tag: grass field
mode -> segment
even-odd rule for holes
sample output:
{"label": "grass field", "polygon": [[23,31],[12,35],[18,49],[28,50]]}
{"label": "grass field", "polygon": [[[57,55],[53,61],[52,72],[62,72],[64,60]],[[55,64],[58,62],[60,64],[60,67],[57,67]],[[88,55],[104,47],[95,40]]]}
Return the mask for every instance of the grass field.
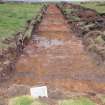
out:
{"label": "grass field", "polygon": [[[37,99],[37,100],[34,99],[30,96],[19,96],[21,97],[16,97],[9,100],[9,104],[7,105],[49,105],[47,103],[41,102],[41,101]],[[57,105],[95,105],[97,104],[95,103],[88,98],[84,97],[80,97],[76,98],[76,97],[72,99],[59,100],[61,101],[57,100],[57,104],[58,103]]]}
{"label": "grass field", "polygon": [[94,102],[89,99],[85,97],[79,97],[81,98],[71,99],[67,100],[59,101],[59,105],[96,105]]}
{"label": "grass field", "polygon": [[8,105],[48,105],[48,104],[40,102],[37,98],[37,100],[34,99],[30,96],[19,96],[21,97],[17,97],[10,99]]}
{"label": "grass field", "polygon": [[87,3],[80,3],[81,6],[92,9],[96,10],[98,13],[105,13],[105,2],[100,3],[98,2],[87,2],[89,3],[85,2]]}
{"label": "grass field", "polygon": [[32,18],[33,16],[37,15],[38,11],[40,11],[40,8],[43,6],[40,4],[27,4],[23,3],[23,4],[18,3],[20,4],[12,3],[7,3],[5,4],[0,4],[0,39],[2,39],[12,36],[18,31],[24,28],[25,24],[27,20]]}

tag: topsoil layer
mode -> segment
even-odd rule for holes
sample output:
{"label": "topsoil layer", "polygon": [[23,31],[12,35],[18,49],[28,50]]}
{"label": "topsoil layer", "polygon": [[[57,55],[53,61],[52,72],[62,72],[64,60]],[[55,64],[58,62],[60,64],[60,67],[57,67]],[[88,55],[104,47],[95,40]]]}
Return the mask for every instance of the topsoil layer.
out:
{"label": "topsoil layer", "polygon": [[73,91],[84,92],[105,92],[105,68],[102,66],[98,66],[87,53],[84,49],[84,47],[81,40],[78,38],[76,36],[72,31],[70,26],[67,23],[67,22],[59,9],[54,5],[49,5],[46,14],[43,19],[38,28],[37,33],[34,33],[32,39],[24,50],[24,54],[21,55],[16,64],[16,73],[12,81],[11,80],[11,84],[17,84],[38,85],[47,85],[49,89],[56,89],[63,92]]}

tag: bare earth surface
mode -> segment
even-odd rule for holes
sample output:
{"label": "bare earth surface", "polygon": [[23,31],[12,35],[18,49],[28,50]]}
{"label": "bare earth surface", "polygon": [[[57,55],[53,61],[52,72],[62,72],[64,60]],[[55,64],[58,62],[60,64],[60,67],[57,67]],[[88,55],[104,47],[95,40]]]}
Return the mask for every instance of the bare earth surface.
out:
{"label": "bare earth surface", "polygon": [[31,40],[29,44],[24,50],[24,54],[22,55],[21,56],[17,62],[16,67],[16,74],[12,82],[16,84],[22,84],[35,85],[39,84],[42,85],[46,85],[50,88],[57,89],[60,91],[64,91],[64,92],[68,91],[89,92],[95,91],[100,92],[104,92],[105,90],[105,71],[104,67],[96,65],[96,64],[84,49],[84,47],[81,40],[75,36],[67,22],[58,8],[54,5],[50,5],[47,10],[47,14],[44,17],[38,28],[38,32],[33,35],[33,39]]}

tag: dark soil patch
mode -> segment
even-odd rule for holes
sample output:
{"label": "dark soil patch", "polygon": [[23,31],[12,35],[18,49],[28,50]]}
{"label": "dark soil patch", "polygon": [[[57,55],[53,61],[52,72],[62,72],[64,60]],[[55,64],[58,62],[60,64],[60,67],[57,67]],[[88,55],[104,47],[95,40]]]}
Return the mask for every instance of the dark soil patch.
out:
{"label": "dark soil patch", "polygon": [[[65,4],[61,6],[60,7],[62,12],[65,16],[67,18],[68,22],[72,27],[71,27],[73,31],[74,32],[75,32],[77,36],[82,38],[83,39],[83,43],[88,52],[95,56],[97,64],[104,64],[105,58],[104,59],[105,43],[104,45],[105,41],[104,39],[105,33],[105,18],[101,15],[99,14],[95,11],[91,9],[84,8],[78,5],[69,4]],[[72,12],[70,13],[69,13],[64,10],[67,9],[70,11],[72,8]],[[69,6],[68,7],[68,8],[64,5],[71,5]],[[96,36],[96,35],[98,34],[98,36],[97,37],[93,37]],[[79,18],[76,20],[74,19]],[[87,41],[88,39],[88,43]]]}

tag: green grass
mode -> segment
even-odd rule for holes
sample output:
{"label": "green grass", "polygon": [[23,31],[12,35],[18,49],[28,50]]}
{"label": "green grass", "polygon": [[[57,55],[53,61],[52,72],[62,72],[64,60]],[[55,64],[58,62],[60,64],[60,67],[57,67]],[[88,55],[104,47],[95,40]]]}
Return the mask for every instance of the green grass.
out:
{"label": "green grass", "polygon": [[[81,6],[92,9],[96,10],[98,13],[105,13],[105,5],[98,5],[101,3],[97,2],[89,2],[87,3],[80,3]],[[103,3],[105,3],[104,1]]]}
{"label": "green grass", "polygon": [[9,100],[9,105],[31,105],[34,101],[34,99],[32,97],[28,96],[21,96],[19,97],[13,98]]}
{"label": "green grass", "polygon": [[20,4],[12,3],[7,3],[5,4],[0,4],[0,39],[3,39],[9,37],[13,35],[18,31],[24,28],[26,21],[30,19],[34,16],[37,15],[38,11],[40,11],[40,8],[43,6],[40,4],[27,4],[23,3],[23,4],[18,3]]}
{"label": "green grass", "polygon": [[30,96],[19,96],[21,97],[16,97],[9,100],[9,104],[7,105],[47,105],[47,104],[40,102],[37,98],[37,100],[34,99]]}
{"label": "green grass", "polygon": [[63,7],[63,9],[62,7],[63,11],[67,16],[68,20],[72,21],[70,20],[75,21],[79,21],[80,19],[78,16],[74,16],[70,13],[75,12],[78,10],[76,9]]}
{"label": "green grass", "polygon": [[81,98],[71,99],[59,101],[59,105],[97,105],[89,99],[84,97],[79,97]]}
{"label": "green grass", "polygon": [[64,8],[64,12],[68,13],[66,14],[71,14],[72,11],[74,11],[74,9],[66,8]]}
{"label": "green grass", "polygon": [[[35,99],[30,96],[21,96],[17,97],[9,99],[9,101],[8,105],[49,105],[45,103],[40,101],[39,99]],[[88,98],[84,97],[80,97],[78,98],[70,99],[62,100],[58,101],[58,105],[97,105]]]}
{"label": "green grass", "polygon": [[36,100],[30,105],[48,105],[45,103],[43,103],[37,100]]}

